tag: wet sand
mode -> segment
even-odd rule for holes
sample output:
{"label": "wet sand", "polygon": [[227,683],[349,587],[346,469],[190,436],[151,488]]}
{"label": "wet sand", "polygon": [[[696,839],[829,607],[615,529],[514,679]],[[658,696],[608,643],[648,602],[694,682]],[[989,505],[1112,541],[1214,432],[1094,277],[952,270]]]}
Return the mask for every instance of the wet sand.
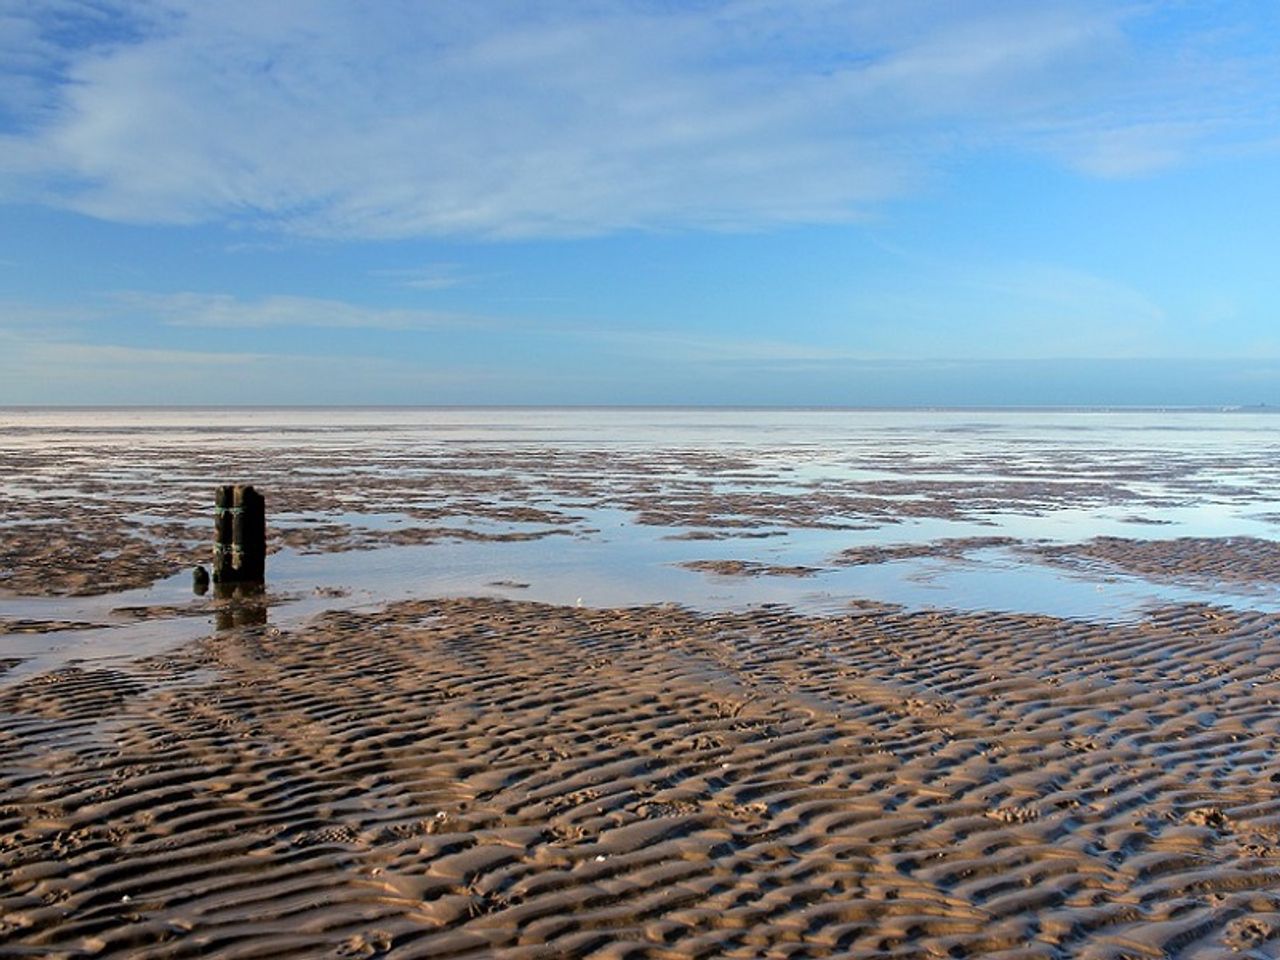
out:
{"label": "wet sand", "polygon": [[1280,584],[1280,542],[1255,538],[1220,538],[1186,537],[1165,541],[1150,541],[1113,537],[1100,537],[1080,544],[1058,545],[1039,545],[1033,548],[1039,556],[1067,566],[1108,568],[1164,579],[1198,579],[1214,583],[1231,582],[1250,584]]}
{"label": "wet sand", "polygon": [[814,620],[778,610],[705,618],[675,609],[589,610],[488,600],[405,603],[375,614],[330,614],[302,631],[243,628],[123,669],[68,669],[9,688],[0,695],[3,951],[6,956],[227,957],[382,956],[622,957],[1029,956],[1121,957],[1275,955],[1280,922],[1280,617],[1169,608],[1123,628],[1029,616],[883,612]]}
{"label": "wet sand", "polygon": [[[1253,536],[1091,537],[1049,543],[1012,536],[991,517],[1099,505],[1146,526],[1206,490],[1253,511],[1266,486],[1210,484],[1223,459],[1097,458],[1098,482],[989,477],[994,458],[965,461],[980,477],[937,480],[937,461],[902,460],[897,478],[785,482],[747,453],[514,450],[351,448],[335,441],[263,451],[103,445],[92,435],[68,441],[84,470],[36,448],[5,453],[13,491],[0,508],[0,583],[12,594],[58,598],[46,616],[0,616],[0,958],[537,957],[1280,957],[1280,613],[1172,603],[1122,621],[1011,612],[907,609],[861,596],[842,597],[843,614],[812,616],[778,604],[708,613],[666,604],[606,609],[465,596],[358,605],[339,588],[326,588],[327,613],[299,620],[277,616],[298,598],[276,595],[113,606],[114,631],[212,618],[199,638],[152,656],[87,657],[38,671],[2,643],[94,633],[102,624],[73,613],[72,599],[148,584],[206,556],[208,481],[228,463],[267,479],[275,548],[349,558],[397,544],[538,543],[551,550],[602,535],[590,525],[621,510],[681,549],[727,552],[683,562],[685,576],[756,584],[815,580],[828,568],[869,568],[915,559],[964,564],[993,549],[1088,575],[1229,581],[1274,594],[1276,541]],[[769,551],[802,529],[838,538],[820,567],[784,561]],[[910,540],[893,534],[919,517],[994,529]],[[494,583],[521,594],[524,579]]]}

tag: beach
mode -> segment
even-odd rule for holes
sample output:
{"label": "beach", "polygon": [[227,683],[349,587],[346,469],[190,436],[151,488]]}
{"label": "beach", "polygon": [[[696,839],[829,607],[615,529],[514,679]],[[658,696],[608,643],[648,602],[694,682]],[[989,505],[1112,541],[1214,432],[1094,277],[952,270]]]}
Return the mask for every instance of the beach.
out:
{"label": "beach", "polygon": [[[1280,448],[1270,415],[1197,411],[403,411],[8,411],[0,419],[4,490],[0,534],[0,957],[1267,957],[1280,955]],[[192,596],[189,567],[208,562],[214,483],[251,481],[266,495],[271,551],[265,595]]]}

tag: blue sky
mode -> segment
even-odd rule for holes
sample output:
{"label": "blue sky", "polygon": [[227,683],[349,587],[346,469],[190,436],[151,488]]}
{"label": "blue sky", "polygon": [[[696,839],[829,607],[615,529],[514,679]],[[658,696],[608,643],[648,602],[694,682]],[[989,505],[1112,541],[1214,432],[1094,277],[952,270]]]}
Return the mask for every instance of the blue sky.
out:
{"label": "blue sky", "polygon": [[1280,286],[1275,237],[1280,217],[1280,5],[1268,2],[968,2],[964,0],[506,3],[0,0],[0,403],[361,403],[1280,404]]}

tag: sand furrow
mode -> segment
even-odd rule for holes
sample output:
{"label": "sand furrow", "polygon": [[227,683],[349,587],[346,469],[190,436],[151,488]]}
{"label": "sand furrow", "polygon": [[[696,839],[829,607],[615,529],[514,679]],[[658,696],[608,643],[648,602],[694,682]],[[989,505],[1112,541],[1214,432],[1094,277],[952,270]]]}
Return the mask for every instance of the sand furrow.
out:
{"label": "sand furrow", "polygon": [[[221,635],[142,672],[70,670],[20,683],[0,694],[0,821],[7,827],[0,853],[0,950],[69,957],[304,956],[630,956],[1137,956],[1258,948],[1271,942],[1280,895],[1280,625],[1272,618],[1195,607],[1160,609],[1139,625],[1104,627],[1037,616],[880,612],[817,620],[771,610],[704,619],[676,609],[596,611],[494,601],[419,601],[372,614],[334,614],[295,634],[256,628]],[[205,679],[170,686],[168,672]]]}

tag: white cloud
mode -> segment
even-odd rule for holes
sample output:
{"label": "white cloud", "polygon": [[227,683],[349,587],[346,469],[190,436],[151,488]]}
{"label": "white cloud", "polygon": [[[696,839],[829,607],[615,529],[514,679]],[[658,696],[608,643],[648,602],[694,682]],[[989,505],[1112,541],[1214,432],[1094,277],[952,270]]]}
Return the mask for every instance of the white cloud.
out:
{"label": "white cloud", "polygon": [[1146,9],[1098,0],[1049,0],[1035,4],[970,0],[665,4],[649,2],[425,4],[401,0],[263,4],[249,0],[59,3],[30,6],[19,0],[0,19],[0,53],[24,51],[0,68],[0,106],[12,119],[0,127],[0,197],[58,205],[112,220],[166,223],[241,222],[290,233],[334,237],[575,235],[635,228],[755,228],[780,223],[848,220],[911,188],[957,152],[1014,145],[1054,154],[1095,175],[1130,174],[1180,160],[1226,124],[1236,136],[1275,118],[1276,92],[1253,60],[1193,34],[1135,40]]}

